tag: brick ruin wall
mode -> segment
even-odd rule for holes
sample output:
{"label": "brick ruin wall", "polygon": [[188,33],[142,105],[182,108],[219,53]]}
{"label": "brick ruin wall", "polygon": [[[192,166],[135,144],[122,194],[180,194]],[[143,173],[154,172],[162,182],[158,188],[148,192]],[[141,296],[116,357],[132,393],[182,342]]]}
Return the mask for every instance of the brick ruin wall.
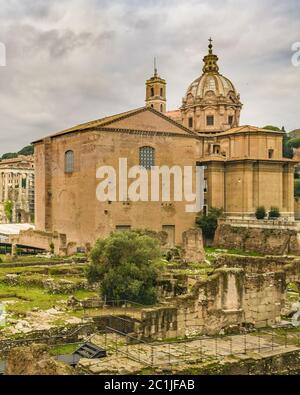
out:
{"label": "brick ruin wall", "polygon": [[300,259],[289,260],[287,264],[283,258],[237,257],[230,256],[225,258],[221,257],[220,264],[231,263],[233,267],[225,267],[217,268],[214,273],[205,280],[198,280],[189,294],[176,297],[171,301],[172,307],[161,307],[144,309],[142,313],[142,319],[135,331],[140,338],[162,339],[188,335],[199,334],[215,335],[227,331],[238,330],[242,327],[264,327],[280,321],[281,317],[281,312],[285,304],[285,294],[288,283],[294,281],[300,283]]}
{"label": "brick ruin wall", "polygon": [[282,229],[258,227],[235,226],[228,224],[220,224],[217,229],[214,240],[214,246],[229,249],[238,249],[246,251],[254,251],[263,254],[282,255],[290,253],[300,255],[300,244],[298,238],[298,233],[296,229],[292,229],[282,228]]}

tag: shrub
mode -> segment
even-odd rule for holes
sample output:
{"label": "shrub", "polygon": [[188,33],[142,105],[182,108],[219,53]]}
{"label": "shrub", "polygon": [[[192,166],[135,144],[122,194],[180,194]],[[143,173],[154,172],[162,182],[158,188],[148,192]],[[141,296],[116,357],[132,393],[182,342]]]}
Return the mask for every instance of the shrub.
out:
{"label": "shrub", "polygon": [[269,213],[269,217],[270,219],[273,218],[279,218],[280,216],[279,208],[277,207],[272,206],[270,209]]}
{"label": "shrub", "polygon": [[112,233],[106,240],[98,240],[95,245],[90,254],[91,262],[87,270],[87,277],[89,282],[100,282],[100,290],[101,296],[107,300],[127,300],[147,304],[152,304],[156,302],[158,297],[157,288],[157,279],[162,269],[160,245],[158,241],[140,232],[130,231],[126,232],[118,232]]}
{"label": "shrub", "polygon": [[222,209],[216,208],[211,207],[209,210],[207,215],[202,214],[204,213],[199,213],[196,218],[196,223],[202,230],[204,236],[208,239],[213,239],[215,234],[216,229],[218,224],[218,218],[222,215],[223,211]]}
{"label": "shrub", "polygon": [[266,216],[266,211],[264,206],[261,206],[257,208],[255,213],[256,219],[264,219]]}

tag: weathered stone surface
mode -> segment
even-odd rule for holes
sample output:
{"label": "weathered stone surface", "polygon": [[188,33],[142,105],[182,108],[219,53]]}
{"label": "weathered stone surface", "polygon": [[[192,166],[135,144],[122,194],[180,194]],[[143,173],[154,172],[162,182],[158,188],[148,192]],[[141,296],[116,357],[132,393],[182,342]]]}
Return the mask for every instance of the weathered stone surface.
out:
{"label": "weathered stone surface", "polygon": [[218,269],[206,279],[198,280],[187,295],[182,295],[171,299],[171,306],[148,309],[143,310],[141,317],[141,322],[138,329],[138,335],[143,338],[152,338],[159,339],[196,334],[219,334],[223,329],[226,333],[230,328],[257,327],[265,327],[280,322],[283,309],[286,309],[286,291],[288,283],[298,284],[300,279],[300,259],[293,257],[272,257],[233,256],[228,254],[219,257],[215,264]]}
{"label": "weathered stone surface", "polygon": [[300,250],[300,244],[297,236],[298,234],[296,230],[284,228],[280,229],[260,227],[233,226],[229,224],[220,224],[216,231],[214,242],[214,246],[232,249],[238,249],[248,251],[255,251],[263,254],[282,255],[289,253],[299,254]]}
{"label": "weathered stone surface", "polygon": [[203,245],[202,232],[199,228],[193,228],[183,232],[183,260],[187,262],[194,262],[196,263],[203,262],[205,257]]}
{"label": "weathered stone surface", "polygon": [[74,369],[62,363],[57,361],[49,355],[47,347],[43,345],[33,345],[29,347],[23,347],[15,348],[11,350],[8,356],[5,373],[7,375],[70,375],[74,374]]}

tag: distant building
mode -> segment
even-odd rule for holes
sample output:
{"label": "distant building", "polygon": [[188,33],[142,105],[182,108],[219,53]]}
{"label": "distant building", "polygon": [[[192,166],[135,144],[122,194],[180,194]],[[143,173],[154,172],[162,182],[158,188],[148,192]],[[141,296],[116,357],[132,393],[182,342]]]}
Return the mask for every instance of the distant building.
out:
{"label": "distant building", "polygon": [[0,161],[0,223],[24,223],[33,222],[34,216],[34,156],[18,156],[17,158],[7,159]]}

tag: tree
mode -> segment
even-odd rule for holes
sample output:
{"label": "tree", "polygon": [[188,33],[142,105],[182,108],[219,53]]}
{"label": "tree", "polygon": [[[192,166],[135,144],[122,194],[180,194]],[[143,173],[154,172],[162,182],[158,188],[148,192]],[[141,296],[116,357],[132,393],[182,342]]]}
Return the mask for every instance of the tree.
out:
{"label": "tree", "polygon": [[281,129],[279,127],[271,125],[267,125],[263,127],[263,129],[275,131],[281,131]]}
{"label": "tree", "polygon": [[160,244],[157,240],[142,233],[142,232],[129,231],[127,232],[118,232],[112,233],[106,240],[98,240],[92,250],[90,255],[91,263],[87,270],[87,278],[90,283],[96,282],[100,282],[100,294],[108,300],[128,300],[145,304],[152,304],[156,302],[158,297],[157,288],[157,279],[162,269]]}
{"label": "tree", "polygon": [[280,216],[279,208],[277,207],[272,206],[270,209],[269,213],[268,217],[269,215],[269,219],[275,218],[279,218]]}
{"label": "tree", "polygon": [[12,159],[17,157],[19,155],[16,153],[6,153],[4,154],[3,154],[1,159]]}
{"label": "tree", "polygon": [[33,155],[34,151],[34,149],[33,145],[28,145],[30,146],[27,146],[21,149],[18,153],[18,155],[23,155],[27,156],[29,155]]}
{"label": "tree", "polygon": [[289,140],[288,143],[289,146],[296,149],[300,147],[300,137],[296,138],[294,138]]}
{"label": "tree", "polygon": [[211,207],[209,210],[207,215],[205,215],[202,212],[197,215],[196,220],[196,224],[201,228],[204,235],[207,239],[213,239],[218,225],[218,218],[222,216],[223,211],[222,209],[216,208]]}
{"label": "tree", "polygon": [[292,146],[289,144],[290,138],[288,134],[286,132],[283,126],[282,128],[282,132],[284,132],[283,139],[283,148],[282,153],[283,157],[287,158],[292,159],[294,154]]}
{"label": "tree", "polygon": [[266,211],[264,206],[261,206],[257,208],[255,213],[256,219],[264,219],[266,216]]}

